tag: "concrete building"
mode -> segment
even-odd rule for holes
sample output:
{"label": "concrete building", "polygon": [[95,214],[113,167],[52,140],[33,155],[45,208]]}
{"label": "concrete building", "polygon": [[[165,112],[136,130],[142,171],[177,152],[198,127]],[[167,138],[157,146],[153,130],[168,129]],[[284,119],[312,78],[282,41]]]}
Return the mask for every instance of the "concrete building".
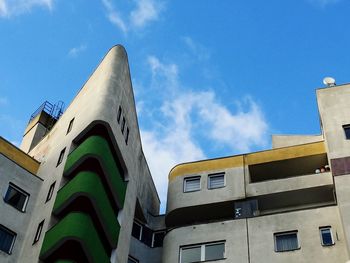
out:
{"label": "concrete building", "polygon": [[127,56],[123,47],[115,46],[110,50],[64,112],[62,104],[53,105],[46,102],[31,116],[20,149],[0,137],[0,188],[3,198],[0,202],[0,262],[41,262],[184,263],[208,261],[253,263],[276,262],[327,262],[344,263],[349,260],[350,238],[350,119],[348,112],[350,97],[350,85],[330,86],[316,90],[322,134],[313,136],[273,136],[271,150],[181,164],[174,167],[169,174],[168,197],[166,215],[159,215],[160,202],[142,150]]}

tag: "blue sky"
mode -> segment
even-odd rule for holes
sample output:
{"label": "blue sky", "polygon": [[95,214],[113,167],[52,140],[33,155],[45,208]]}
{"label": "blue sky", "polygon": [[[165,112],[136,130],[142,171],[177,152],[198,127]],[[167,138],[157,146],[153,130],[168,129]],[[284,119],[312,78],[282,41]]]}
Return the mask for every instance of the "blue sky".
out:
{"label": "blue sky", "polygon": [[232,0],[211,1],[207,0],[177,1],[163,0],[92,0],[0,0],[0,135],[17,144],[21,141],[22,134],[30,115],[45,100],[55,103],[60,100],[69,103],[111,46],[119,43],[125,46],[128,53],[140,124],[144,150],[162,201],[166,198],[167,175],[171,167],[180,162],[231,155],[270,148],[271,134],[320,134],[320,129],[315,94],[315,89],[323,86],[322,79],[326,76],[332,76],[340,83],[350,82],[350,46],[349,21],[350,5],[348,0],[270,0],[266,1]]}

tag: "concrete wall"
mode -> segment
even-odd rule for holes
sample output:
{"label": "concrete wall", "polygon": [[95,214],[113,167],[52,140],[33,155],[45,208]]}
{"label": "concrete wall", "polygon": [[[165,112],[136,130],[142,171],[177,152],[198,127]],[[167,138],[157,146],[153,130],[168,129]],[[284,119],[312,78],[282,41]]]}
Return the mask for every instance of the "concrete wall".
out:
{"label": "concrete wall", "polygon": [[272,135],[272,147],[273,149],[278,148],[291,146],[316,142],[318,142],[323,140],[323,136],[321,135]]}
{"label": "concrete wall", "polygon": [[30,231],[29,224],[32,218],[35,217],[35,206],[38,200],[38,193],[42,183],[42,180],[16,164],[16,163],[1,154],[0,155],[0,178],[1,176],[0,190],[1,196],[4,197],[8,189],[9,183],[11,183],[19,187],[30,195],[28,201],[25,212],[20,211],[5,202],[2,197],[0,201],[0,223],[4,226],[17,234],[12,253],[11,256],[1,251],[0,252],[0,262],[9,263],[26,262],[21,260],[22,251],[25,244],[29,243],[32,245],[34,238],[33,231],[35,232],[40,221],[36,221],[36,226],[34,230]]}

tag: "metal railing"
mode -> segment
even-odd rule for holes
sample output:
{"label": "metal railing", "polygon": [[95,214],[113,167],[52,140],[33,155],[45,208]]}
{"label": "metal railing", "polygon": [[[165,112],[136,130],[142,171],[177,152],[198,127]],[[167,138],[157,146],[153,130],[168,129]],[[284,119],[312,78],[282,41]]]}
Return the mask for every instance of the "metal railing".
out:
{"label": "metal railing", "polygon": [[64,103],[61,101],[55,104],[53,104],[47,101],[45,101],[31,116],[29,122],[33,120],[36,117],[42,112],[45,112],[50,115],[53,119],[58,120],[63,113]]}

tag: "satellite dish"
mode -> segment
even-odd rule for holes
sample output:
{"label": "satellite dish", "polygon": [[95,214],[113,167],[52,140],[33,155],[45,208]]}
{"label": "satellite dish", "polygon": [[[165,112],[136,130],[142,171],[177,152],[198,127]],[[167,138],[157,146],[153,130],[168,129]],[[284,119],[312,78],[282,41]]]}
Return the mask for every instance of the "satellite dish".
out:
{"label": "satellite dish", "polygon": [[336,85],[335,80],[334,78],[330,77],[325,77],[323,80],[323,85],[324,83],[327,87],[331,87]]}

